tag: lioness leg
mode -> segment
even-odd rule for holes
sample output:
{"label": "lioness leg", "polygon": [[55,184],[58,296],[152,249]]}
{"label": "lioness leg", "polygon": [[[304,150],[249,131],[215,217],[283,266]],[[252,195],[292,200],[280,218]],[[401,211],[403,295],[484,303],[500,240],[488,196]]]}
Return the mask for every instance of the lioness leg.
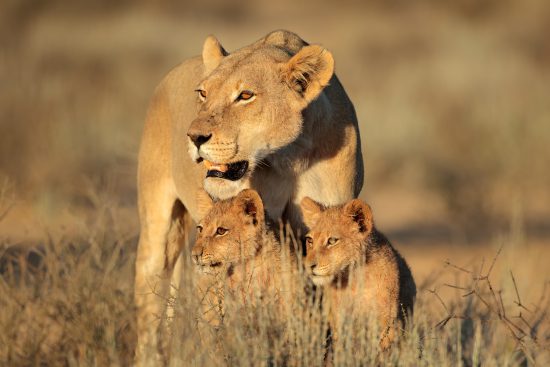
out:
{"label": "lioness leg", "polygon": [[156,191],[158,195],[146,191],[141,193],[140,202],[141,231],[136,261],[135,296],[137,311],[137,322],[138,344],[136,350],[136,364],[141,366],[156,365],[163,361],[159,352],[159,325],[166,306],[166,300],[169,290],[171,277],[182,249],[184,238],[184,219],[185,209],[172,192],[167,185],[158,185]]}
{"label": "lioness leg", "polygon": [[[166,322],[168,327],[171,325],[175,316],[174,308],[176,307],[175,302],[177,302],[178,291],[180,286],[182,273],[183,261],[181,254],[184,247],[188,241],[188,237],[190,233],[190,228],[191,220],[186,209],[178,199],[174,204],[172,211],[172,218],[165,251],[165,261],[163,271],[163,279],[166,279],[163,285],[167,287],[166,296],[169,300],[166,311]],[[161,333],[161,346],[164,355],[170,357],[171,353],[170,350],[172,342],[168,328],[163,327],[162,330],[168,332],[166,334]]]}

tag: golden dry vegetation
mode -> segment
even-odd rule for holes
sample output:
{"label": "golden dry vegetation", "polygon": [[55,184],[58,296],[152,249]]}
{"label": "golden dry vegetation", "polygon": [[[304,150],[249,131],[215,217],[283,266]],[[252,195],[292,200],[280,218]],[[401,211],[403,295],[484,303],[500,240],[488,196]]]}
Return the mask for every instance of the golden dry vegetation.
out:
{"label": "golden dry vegetation", "polygon": [[[385,1],[367,4],[357,1],[258,1],[142,2],[6,0],[0,4],[0,366],[129,365],[134,347],[133,268],[138,232],[135,186],[137,148],[148,101],[156,84],[169,69],[187,57],[199,54],[204,38],[213,32],[228,51],[238,48],[279,27],[293,30],[310,42],[322,44],[334,53],[337,73],[355,105],[360,123],[366,166],[366,183],[361,196],[372,205],[377,224],[410,263],[419,291],[413,326],[385,360],[394,365],[544,365],[550,363],[549,296],[550,188],[550,5],[544,0]],[[319,365],[326,336],[321,312],[308,297],[296,304],[295,319],[282,321],[270,307],[229,314],[216,335],[216,356],[200,345],[194,316],[198,300],[193,295],[194,271],[185,252],[183,280],[176,298],[166,300],[174,307],[171,346],[173,360],[182,364],[275,365]],[[334,350],[336,365],[353,365],[378,359],[371,326],[359,333],[364,353]]]}

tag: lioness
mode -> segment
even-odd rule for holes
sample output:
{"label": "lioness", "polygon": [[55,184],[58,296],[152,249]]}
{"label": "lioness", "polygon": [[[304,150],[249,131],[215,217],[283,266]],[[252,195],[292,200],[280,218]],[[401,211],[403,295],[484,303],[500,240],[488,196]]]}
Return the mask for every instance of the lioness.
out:
{"label": "lioness", "polygon": [[350,315],[354,319],[366,319],[370,316],[375,315],[382,334],[380,344],[383,350],[388,348],[395,336],[395,329],[398,325],[398,321],[404,322],[406,317],[412,314],[416,292],[416,287],[410,269],[405,261],[384,236],[375,228],[370,207],[359,199],[352,200],[344,205],[327,208],[307,197],[302,200],[301,205],[304,221],[310,230],[306,237],[307,256],[304,263],[307,271],[314,284],[322,286],[328,294],[329,312],[329,322],[336,339],[341,325],[343,315]]}
{"label": "lioness", "polygon": [[272,218],[288,220],[296,230],[303,226],[298,204],[304,196],[309,196],[326,205],[340,204],[357,196],[363,185],[363,167],[357,120],[353,106],[337,77],[333,74],[334,64],[332,54],[322,47],[308,44],[295,34],[287,31],[275,31],[248,46],[229,54],[214,37],[209,36],[204,43],[202,56],[191,58],[172,70],[156,88],[147,114],[138,160],[138,200],[141,228],[136,264],[135,293],[138,341],[136,359],[137,364],[155,363],[158,344],[158,316],[163,313],[163,296],[168,290],[171,276],[179,273],[179,258],[185,238],[193,235],[191,222],[199,219],[195,198],[197,190],[202,187],[215,198],[226,200],[246,188],[253,188],[261,194],[267,211]]}
{"label": "lioness", "polygon": [[197,238],[192,251],[192,260],[200,268],[202,273],[213,275],[217,281],[221,281],[224,287],[242,302],[255,302],[267,294],[270,301],[274,299],[278,302],[280,293],[291,290],[291,277],[297,274],[295,256],[288,246],[283,247],[277,239],[274,232],[266,223],[263,203],[256,190],[246,189],[233,198],[214,202],[204,190],[198,191],[199,213],[204,213],[197,227]]}

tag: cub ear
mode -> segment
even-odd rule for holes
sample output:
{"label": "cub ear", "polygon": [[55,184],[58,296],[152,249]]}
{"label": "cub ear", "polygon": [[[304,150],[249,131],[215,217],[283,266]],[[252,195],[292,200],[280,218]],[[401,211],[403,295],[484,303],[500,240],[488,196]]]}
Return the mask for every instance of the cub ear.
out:
{"label": "cub ear", "polygon": [[263,202],[258,192],[252,189],[245,189],[238,194],[235,200],[240,209],[245,216],[250,216],[253,220],[253,224],[256,225],[265,221],[264,214],[264,207]]}
{"label": "cub ear", "polygon": [[361,200],[359,199],[354,199],[349,202],[345,204],[343,210],[345,215],[351,218],[358,226],[359,232],[366,234],[368,234],[372,231],[373,225],[373,221],[372,212],[370,206]]}
{"label": "cub ear", "polygon": [[203,46],[202,58],[205,68],[206,75],[214,70],[220,63],[223,58],[228,55],[228,52],[223,48],[219,42],[213,35],[209,35],[206,39]]}
{"label": "cub ear", "polygon": [[306,225],[309,229],[313,228],[319,219],[321,213],[324,209],[322,205],[316,202],[308,197],[304,197],[300,204],[303,220]]}
{"label": "cub ear", "polygon": [[327,86],[334,72],[334,62],[332,54],[324,48],[317,45],[311,45],[304,47],[287,62],[283,68],[283,76],[287,84],[298,93],[303,96],[304,100],[308,103],[317,97],[325,86]]}
{"label": "cub ear", "polygon": [[196,196],[196,202],[197,206],[198,214],[201,219],[205,217],[212,208],[213,206],[213,201],[209,194],[203,189],[202,188],[197,191]]}

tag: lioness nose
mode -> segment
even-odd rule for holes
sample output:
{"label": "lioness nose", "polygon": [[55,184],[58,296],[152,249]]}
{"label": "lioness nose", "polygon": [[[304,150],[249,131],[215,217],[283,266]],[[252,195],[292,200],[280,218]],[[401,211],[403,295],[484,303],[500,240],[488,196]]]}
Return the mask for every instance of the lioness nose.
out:
{"label": "lioness nose", "polygon": [[310,263],[310,271],[312,271],[316,268],[317,264],[316,263],[312,263],[311,265]]}
{"label": "lioness nose", "polygon": [[189,132],[188,135],[189,137],[193,142],[197,148],[198,149],[199,149],[201,145],[208,141],[212,136],[212,134],[207,135],[195,134],[191,132]]}

